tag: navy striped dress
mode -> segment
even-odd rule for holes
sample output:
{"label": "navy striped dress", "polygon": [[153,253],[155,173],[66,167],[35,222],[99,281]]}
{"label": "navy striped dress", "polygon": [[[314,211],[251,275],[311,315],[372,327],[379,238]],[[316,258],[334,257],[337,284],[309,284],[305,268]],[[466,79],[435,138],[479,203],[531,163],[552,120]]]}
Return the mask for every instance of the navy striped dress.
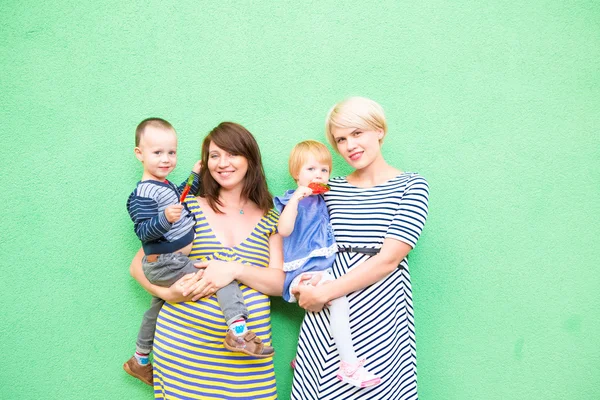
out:
{"label": "navy striped dress", "polygon": [[[291,399],[301,400],[392,399],[417,399],[417,379],[415,341],[412,295],[408,264],[406,257],[399,268],[380,281],[362,290],[349,294],[351,335],[358,357],[367,359],[366,367],[382,378],[382,383],[376,387],[360,389],[338,381],[336,375],[340,360],[338,352],[329,330],[329,310],[316,313],[307,312],[301,327]],[[414,173],[404,173],[382,184],[369,188],[359,188],[348,183],[345,177],[330,179],[331,189],[325,196],[336,240],[340,246],[353,246],[380,248],[386,238],[397,239],[414,247],[419,237],[428,214],[428,184],[424,178]],[[335,277],[340,277],[370,257],[360,253],[338,253],[333,268]]]}

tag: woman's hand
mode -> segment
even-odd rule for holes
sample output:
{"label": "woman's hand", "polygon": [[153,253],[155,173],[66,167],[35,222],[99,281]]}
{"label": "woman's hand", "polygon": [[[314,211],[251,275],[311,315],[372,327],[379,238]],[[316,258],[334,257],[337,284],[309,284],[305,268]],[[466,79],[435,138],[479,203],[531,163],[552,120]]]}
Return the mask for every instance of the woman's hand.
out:
{"label": "woman's hand", "polygon": [[185,293],[185,288],[201,279],[204,272],[200,270],[196,273],[191,273],[184,276],[174,283],[169,287],[165,288],[161,288],[162,299],[166,301],[174,303],[181,302],[190,301],[194,301],[192,294]]}
{"label": "woman's hand", "polygon": [[227,262],[216,260],[211,260],[194,264],[196,268],[199,268],[202,273],[200,278],[194,277],[183,283],[183,289],[182,294],[185,296],[192,296],[192,302],[204,297],[214,294],[217,290],[227,285],[236,279],[238,264],[234,262]]}
{"label": "woman's hand", "polygon": [[[303,283],[304,277],[299,284],[292,291],[298,301],[298,305],[308,311],[315,312],[321,311],[329,302],[328,295],[326,287],[328,282],[326,282],[318,286],[307,285]],[[305,279],[314,279],[314,277],[308,277]]]}

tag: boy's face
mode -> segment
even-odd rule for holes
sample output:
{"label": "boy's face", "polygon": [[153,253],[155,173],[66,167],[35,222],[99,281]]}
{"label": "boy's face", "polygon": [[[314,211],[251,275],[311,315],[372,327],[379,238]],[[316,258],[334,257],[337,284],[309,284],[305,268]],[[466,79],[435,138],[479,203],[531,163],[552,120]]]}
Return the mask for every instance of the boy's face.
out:
{"label": "boy's face", "polygon": [[148,126],[142,135],[138,146],[134,150],[136,156],[144,166],[144,172],[142,180],[151,180],[164,181],[170,172],[176,167],[177,161],[177,140],[176,133],[172,130]]}
{"label": "boy's face", "polygon": [[299,186],[307,186],[312,182],[321,183],[325,183],[329,180],[330,172],[329,165],[318,161],[311,153],[307,159],[305,163],[301,166],[300,170],[296,179]]}

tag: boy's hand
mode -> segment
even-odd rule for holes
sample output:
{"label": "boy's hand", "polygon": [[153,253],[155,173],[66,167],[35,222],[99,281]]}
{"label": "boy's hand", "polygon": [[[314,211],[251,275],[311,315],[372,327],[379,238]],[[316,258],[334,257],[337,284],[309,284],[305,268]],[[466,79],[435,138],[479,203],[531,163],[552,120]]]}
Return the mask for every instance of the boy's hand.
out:
{"label": "boy's hand", "polygon": [[312,194],[312,190],[309,188],[305,186],[298,186],[298,187],[292,196],[292,200],[300,201],[301,200],[307,197]]}
{"label": "boy's hand", "polygon": [[199,159],[195,164],[193,168],[192,167],[192,171],[196,173],[197,174],[199,174],[201,169],[202,163],[201,159],[200,161]]}
{"label": "boy's hand", "polygon": [[176,205],[171,205],[165,208],[164,212],[167,219],[170,223],[174,223],[178,221],[180,219],[183,208],[183,205],[179,204],[174,204]]}

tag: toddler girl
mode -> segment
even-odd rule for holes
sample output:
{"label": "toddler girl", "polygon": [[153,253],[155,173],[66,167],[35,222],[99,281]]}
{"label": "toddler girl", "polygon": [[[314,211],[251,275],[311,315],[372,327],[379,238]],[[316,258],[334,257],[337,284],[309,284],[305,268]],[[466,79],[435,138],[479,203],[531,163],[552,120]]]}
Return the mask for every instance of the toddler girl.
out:
{"label": "toddler girl", "polygon": [[[328,190],[327,184],[332,166],[332,156],[324,144],[309,139],[298,144],[292,150],[289,161],[289,172],[298,184],[297,190],[289,190],[282,196],[275,197],[275,206],[280,213],[278,231],[284,238],[284,270],[286,275],[282,297],[289,302],[297,302],[292,290],[302,281],[309,283],[308,277],[320,276],[319,285],[335,279],[331,271],[337,249],[326,205],[321,193]],[[330,313],[330,330],[339,352],[341,360],[337,378],[342,381],[358,387],[367,387],[379,384],[382,380],[363,367],[365,360],[358,360],[352,344],[349,320],[349,307],[347,297],[343,296],[332,301],[329,307]]]}

